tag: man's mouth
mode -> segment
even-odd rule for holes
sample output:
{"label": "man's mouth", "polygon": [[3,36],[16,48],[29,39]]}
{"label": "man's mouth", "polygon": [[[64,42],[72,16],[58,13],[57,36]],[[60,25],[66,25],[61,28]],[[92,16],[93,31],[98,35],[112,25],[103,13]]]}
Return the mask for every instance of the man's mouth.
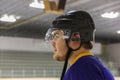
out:
{"label": "man's mouth", "polygon": [[55,47],[54,49],[55,53],[57,50]]}

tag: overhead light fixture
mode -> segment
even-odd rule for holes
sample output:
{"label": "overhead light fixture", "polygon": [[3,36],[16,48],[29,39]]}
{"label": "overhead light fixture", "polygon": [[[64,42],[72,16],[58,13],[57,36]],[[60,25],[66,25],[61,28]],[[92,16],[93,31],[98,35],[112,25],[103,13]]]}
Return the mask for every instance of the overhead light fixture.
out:
{"label": "overhead light fixture", "polygon": [[30,7],[43,9],[45,8],[44,3],[43,1],[33,0],[35,1],[28,5],[30,6]]}
{"label": "overhead light fixture", "polygon": [[118,12],[108,12],[110,13],[107,12],[103,14],[102,13],[101,17],[108,18],[116,18],[120,15],[119,14]]}
{"label": "overhead light fixture", "polygon": [[14,15],[7,16],[9,15],[5,14],[0,18],[0,21],[9,22],[17,22],[15,21],[21,17],[19,16],[15,17]]}
{"label": "overhead light fixture", "polygon": [[118,29],[117,34],[120,34],[120,30],[119,31]]}

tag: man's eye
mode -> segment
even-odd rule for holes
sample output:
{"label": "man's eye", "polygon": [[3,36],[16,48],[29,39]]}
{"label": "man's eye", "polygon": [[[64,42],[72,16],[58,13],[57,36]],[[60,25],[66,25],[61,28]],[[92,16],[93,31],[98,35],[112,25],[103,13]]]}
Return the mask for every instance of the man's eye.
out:
{"label": "man's eye", "polygon": [[59,38],[59,35],[55,35],[54,37],[55,39]]}

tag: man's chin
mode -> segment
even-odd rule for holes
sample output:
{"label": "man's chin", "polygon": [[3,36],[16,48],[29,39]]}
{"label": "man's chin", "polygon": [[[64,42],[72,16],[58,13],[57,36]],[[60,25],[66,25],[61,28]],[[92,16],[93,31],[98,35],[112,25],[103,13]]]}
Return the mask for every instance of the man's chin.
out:
{"label": "man's chin", "polygon": [[64,61],[64,59],[62,57],[55,55],[53,57],[54,60],[59,61]]}

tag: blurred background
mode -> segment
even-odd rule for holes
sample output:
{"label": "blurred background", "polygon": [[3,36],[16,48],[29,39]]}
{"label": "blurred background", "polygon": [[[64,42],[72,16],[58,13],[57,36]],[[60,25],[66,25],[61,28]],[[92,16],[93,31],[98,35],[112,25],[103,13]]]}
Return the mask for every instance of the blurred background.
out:
{"label": "blurred background", "polygon": [[59,80],[60,75],[61,75],[63,64],[63,62],[57,62],[52,59],[52,49],[50,45],[45,44],[44,40],[45,34],[47,30],[51,25],[52,21],[58,16],[71,10],[84,10],[90,13],[94,20],[96,28],[95,39],[94,47],[92,50],[93,53],[101,59],[104,63],[111,71],[114,76],[115,76],[116,80],[120,80],[120,27],[120,0],[0,0],[0,80],[8,80],[12,79],[17,80],[48,80]]}

